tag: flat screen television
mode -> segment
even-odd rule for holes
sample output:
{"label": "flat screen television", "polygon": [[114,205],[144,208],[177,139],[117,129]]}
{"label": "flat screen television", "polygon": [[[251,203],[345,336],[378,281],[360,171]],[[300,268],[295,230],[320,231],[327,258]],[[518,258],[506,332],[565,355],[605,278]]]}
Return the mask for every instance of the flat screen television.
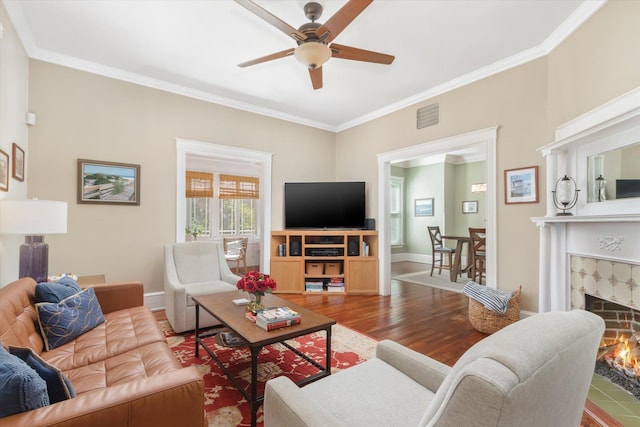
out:
{"label": "flat screen television", "polygon": [[616,182],[616,199],[629,198],[636,197],[640,197],[640,180],[636,179],[617,179]]}
{"label": "flat screen television", "polygon": [[365,182],[304,182],[302,183],[285,183],[284,192],[285,210],[285,228],[290,229],[364,229],[366,212],[365,205]]}

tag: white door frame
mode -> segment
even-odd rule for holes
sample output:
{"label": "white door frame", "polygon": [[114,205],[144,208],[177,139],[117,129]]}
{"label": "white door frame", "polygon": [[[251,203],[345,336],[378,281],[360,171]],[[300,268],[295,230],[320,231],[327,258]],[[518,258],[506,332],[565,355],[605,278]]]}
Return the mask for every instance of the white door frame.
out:
{"label": "white door frame", "polygon": [[181,138],[176,138],[177,161],[176,190],[176,242],[185,241],[186,208],[185,189],[186,159],[188,155],[195,155],[241,162],[248,161],[261,164],[262,168],[262,175],[260,179],[260,197],[259,201],[260,213],[258,228],[260,240],[260,269],[268,274],[270,266],[269,255],[269,250],[265,250],[270,243],[271,211],[271,173],[273,153],[259,151]]}
{"label": "white door frame", "polygon": [[496,288],[497,278],[497,179],[496,147],[498,126],[432,141],[409,147],[378,154],[378,211],[379,245],[379,294],[384,295],[389,295],[391,291],[391,276],[390,272],[391,252],[389,224],[390,212],[390,172],[392,163],[428,156],[441,154],[471,146],[481,146],[486,154],[487,199],[486,224],[487,236],[486,243],[487,261],[486,268],[487,286]]}

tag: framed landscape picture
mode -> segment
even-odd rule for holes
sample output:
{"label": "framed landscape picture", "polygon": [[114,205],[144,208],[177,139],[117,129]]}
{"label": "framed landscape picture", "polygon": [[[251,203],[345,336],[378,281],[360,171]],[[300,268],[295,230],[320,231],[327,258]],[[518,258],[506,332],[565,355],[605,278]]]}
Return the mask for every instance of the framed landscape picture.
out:
{"label": "framed landscape picture", "polygon": [[505,170],[505,204],[518,203],[538,203],[538,166],[532,166],[530,167]]}
{"label": "framed landscape picture", "polygon": [[140,165],[82,159],[78,159],[78,184],[77,203],[84,203],[126,205],[140,205]]}
{"label": "framed landscape picture", "polygon": [[415,216],[433,216],[434,214],[433,206],[434,200],[433,198],[427,198],[423,199],[415,199]]}
{"label": "framed landscape picture", "polygon": [[467,214],[478,213],[478,201],[463,201],[462,204],[462,210],[463,214]]}
{"label": "framed landscape picture", "polygon": [[9,183],[9,157],[7,153],[0,149],[0,191],[8,191]]}
{"label": "framed landscape picture", "polygon": [[12,177],[19,181],[24,181],[25,158],[25,154],[23,150],[15,143],[13,143],[12,148]]}

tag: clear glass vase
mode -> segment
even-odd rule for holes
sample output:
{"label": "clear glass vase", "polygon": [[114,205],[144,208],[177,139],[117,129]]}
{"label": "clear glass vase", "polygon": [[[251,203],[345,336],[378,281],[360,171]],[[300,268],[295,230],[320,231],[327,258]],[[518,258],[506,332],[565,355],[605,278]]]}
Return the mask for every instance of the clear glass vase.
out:
{"label": "clear glass vase", "polygon": [[260,310],[264,308],[264,306],[262,303],[262,294],[254,293],[249,293],[249,302],[247,305],[247,311],[256,311]]}

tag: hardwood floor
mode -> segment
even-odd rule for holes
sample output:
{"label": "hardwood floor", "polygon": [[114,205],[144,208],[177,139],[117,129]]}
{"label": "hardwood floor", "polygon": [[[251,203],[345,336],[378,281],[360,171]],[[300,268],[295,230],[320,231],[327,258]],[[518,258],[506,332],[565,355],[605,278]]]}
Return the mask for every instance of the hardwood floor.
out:
{"label": "hardwood floor", "polygon": [[[448,365],[453,365],[466,350],[486,336],[473,328],[468,320],[468,298],[464,295],[410,283],[392,280],[390,296],[368,296],[306,295],[278,294],[283,298],[323,314],[334,319],[339,323],[379,340],[391,339]],[[424,264],[406,262],[392,264],[392,274],[400,274],[424,270]]]}

